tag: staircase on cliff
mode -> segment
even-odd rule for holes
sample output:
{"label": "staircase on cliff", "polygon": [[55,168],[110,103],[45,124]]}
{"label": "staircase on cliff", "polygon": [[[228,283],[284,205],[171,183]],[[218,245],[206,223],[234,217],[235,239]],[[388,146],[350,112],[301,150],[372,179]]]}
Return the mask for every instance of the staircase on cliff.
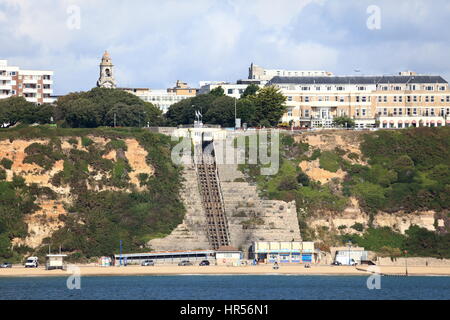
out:
{"label": "staircase on cliff", "polygon": [[[228,226],[227,217],[225,211],[223,198],[215,159],[213,142],[207,145],[200,145],[196,146],[197,150],[197,155],[195,163],[196,167],[199,187],[207,223],[206,227],[207,235],[211,248],[215,250],[222,246],[230,246],[230,236]],[[209,147],[212,148],[211,152],[204,151]]]}

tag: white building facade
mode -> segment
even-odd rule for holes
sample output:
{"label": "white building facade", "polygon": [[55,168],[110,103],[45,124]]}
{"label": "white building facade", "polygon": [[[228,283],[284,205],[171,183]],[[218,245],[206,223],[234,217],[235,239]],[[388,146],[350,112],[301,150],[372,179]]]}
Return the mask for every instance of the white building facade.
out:
{"label": "white building facade", "polygon": [[356,77],[350,76],[334,77],[275,77],[266,85],[273,85],[280,89],[287,98],[287,111],[283,116],[281,121],[297,127],[322,128],[332,128],[335,117],[348,117],[354,120],[357,128],[399,128],[424,126],[435,127],[443,126],[450,123],[450,93],[447,81],[440,76],[418,75],[412,73],[407,75],[389,76],[362,76]]}
{"label": "white building facade", "polygon": [[53,103],[57,100],[53,96],[53,71],[29,70],[22,70],[18,67],[14,66],[8,66],[7,60],[0,60],[0,99],[2,99],[14,96],[24,97],[28,101],[38,104],[49,103]]}
{"label": "white building facade", "polygon": [[200,88],[198,94],[207,94],[211,92],[213,90],[220,87],[224,90],[224,94],[227,96],[234,98],[239,99],[244,92],[245,90],[248,86],[248,84],[234,84],[226,82],[215,82],[201,81],[200,84]]}
{"label": "white building facade", "polygon": [[133,94],[140,98],[144,101],[151,103],[157,107],[164,113],[166,113],[171,105],[188,98],[192,98],[194,95],[186,95],[178,94],[174,92],[168,92],[168,90],[164,89],[159,90],[155,90],[147,88],[120,88],[125,91]]}

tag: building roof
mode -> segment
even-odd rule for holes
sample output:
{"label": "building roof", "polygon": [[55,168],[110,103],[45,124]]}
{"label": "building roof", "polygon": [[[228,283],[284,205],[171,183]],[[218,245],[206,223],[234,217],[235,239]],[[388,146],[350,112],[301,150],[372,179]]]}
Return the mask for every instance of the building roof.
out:
{"label": "building roof", "polygon": [[237,248],[230,246],[223,246],[219,247],[216,251],[221,252],[240,252]]}
{"label": "building roof", "polygon": [[280,77],[278,76],[269,81],[269,84],[307,84],[311,85],[318,84],[364,84],[368,85],[373,84],[399,84],[420,83],[433,84],[437,83],[442,84],[447,84],[448,82],[440,76],[416,75],[409,76],[342,76],[320,77]]}

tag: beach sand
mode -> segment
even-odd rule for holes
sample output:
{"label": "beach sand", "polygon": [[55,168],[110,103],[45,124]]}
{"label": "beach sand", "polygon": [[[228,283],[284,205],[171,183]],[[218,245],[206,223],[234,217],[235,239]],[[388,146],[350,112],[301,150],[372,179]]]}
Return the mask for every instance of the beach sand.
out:
{"label": "beach sand", "polygon": [[[146,267],[138,266],[116,267],[82,266],[78,266],[81,276],[122,276],[145,275],[278,275],[353,275],[366,276],[370,274],[367,270],[367,266],[352,267],[344,266],[324,266],[314,265],[310,268],[305,268],[301,265],[281,265],[278,270],[274,270],[271,265],[245,266],[238,267],[218,266],[177,266],[168,265],[166,266],[154,266]],[[0,269],[0,277],[60,276],[66,276],[73,273],[65,270],[53,270],[49,271],[42,268],[27,268],[16,266],[10,269]],[[450,276],[450,267],[408,267],[408,274],[412,276],[431,276],[433,275]],[[405,275],[405,268],[392,266],[378,266],[379,270],[372,270],[387,275]]]}

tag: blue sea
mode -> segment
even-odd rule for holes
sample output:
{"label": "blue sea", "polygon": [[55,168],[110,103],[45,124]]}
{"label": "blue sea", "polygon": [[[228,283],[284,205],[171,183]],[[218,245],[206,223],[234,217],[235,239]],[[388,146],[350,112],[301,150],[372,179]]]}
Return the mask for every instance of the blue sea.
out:
{"label": "blue sea", "polygon": [[131,276],[109,277],[82,277],[80,283],[80,289],[68,290],[66,277],[57,277],[0,278],[0,300],[56,299],[61,300],[82,300],[86,299],[101,300],[126,300],[130,299],[159,300],[334,300],[348,299],[367,300],[390,299],[399,300],[450,299],[450,277],[381,277],[381,289],[368,290],[367,285],[367,277],[357,276],[280,276],[276,275],[260,276]]}

